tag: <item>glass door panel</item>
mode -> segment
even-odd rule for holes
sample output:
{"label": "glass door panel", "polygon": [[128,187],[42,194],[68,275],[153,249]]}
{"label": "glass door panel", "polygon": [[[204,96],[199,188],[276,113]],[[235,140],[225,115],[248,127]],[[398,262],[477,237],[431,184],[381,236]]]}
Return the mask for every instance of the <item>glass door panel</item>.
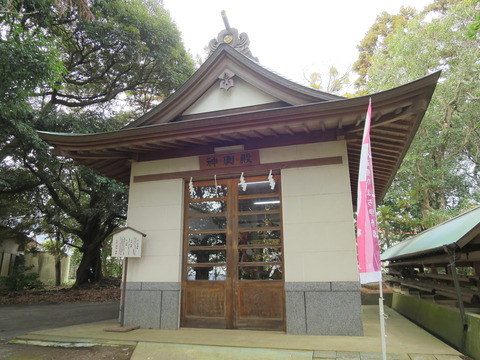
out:
{"label": "glass door panel", "polygon": [[280,183],[277,179],[273,189],[269,181],[260,181],[248,183],[246,191],[239,187],[238,194],[238,280],[283,280],[282,267],[281,217]]}

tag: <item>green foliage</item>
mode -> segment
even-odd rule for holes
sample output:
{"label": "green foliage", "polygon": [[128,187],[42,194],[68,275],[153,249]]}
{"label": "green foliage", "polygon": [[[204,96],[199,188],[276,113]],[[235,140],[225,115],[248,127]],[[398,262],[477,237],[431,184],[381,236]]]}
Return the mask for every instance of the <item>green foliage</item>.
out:
{"label": "green foliage", "polygon": [[42,243],[42,248],[50,254],[54,256],[56,258],[61,258],[66,256],[66,248],[65,244],[59,241],[51,240],[52,239],[48,239]]}
{"label": "green foliage", "polygon": [[112,277],[121,278],[123,274],[123,259],[119,258],[115,258],[111,256],[112,250],[111,245],[112,241],[112,237],[109,237],[104,243],[102,250],[102,258],[104,266],[104,276],[108,277]]}
{"label": "green foliage", "polygon": [[[386,212],[385,218],[379,224],[384,233],[395,234],[395,241],[403,239],[405,233],[417,233],[456,215],[480,202],[480,138],[477,126],[480,109],[480,88],[477,83],[480,70],[478,40],[466,36],[468,25],[475,19],[474,0],[443,0],[434,2],[425,11],[412,17],[390,37],[386,45],[372,53],[366,79],[365,92],[372,93],[395,87],[441,69],[442,74],[431,102],[415,138],[380,209]],[[391,213],[396,214],[392,219]]]}
{"label": "green foliage", "polygon": [[359,78],[355,82],[356,88],[362,88],[367,82],[370,69],[375,58],[379,54],[385,53],[389,42],[397,33],[399,31],[405,27],[409,20],[415,16],[415,9],[408,7],[402,7],[399,14],[394,15],[384,12],[376,17],[375,22],[357,47],[359,51],[359,56],[352,69],[359,74]]}
{"label": "green foliage", "polygon": [[[477,37],[479,32],[480,32],[480,14],[478,14],[474,22],[471,23],[468,30],[466,34],[471,38],[473,39]],[[475,8],[478,11],[480,11],[480,0],[477,0],[477,2]]]}
{"label": "green foliage", "polygon": [[135,103],[135,110],[146,111],[162,98],[170,94],[182,84],[193,72],[193,62],[184,49],[179,33],[168,14],[156,0],[96,0],[89,2],[85,0],[65,1],[58,0],[0,1],[0,99],[0,227],[19,233],[40,233],[58,236],[59,243],[76,247],[84,255],[80,265],[83,269],[77,283],[98,280],[101,273],[100,249],[107,236],[125,220],[126,210],[127,187],[76,165],[69,159],[53,157],[45,143],[39,139],[36,130],[71,133],[87,133],[117,130],[139,112],[124,114],[115,99],[124,94]]}
{"label": "green foliage", "polygon": [[16,291],[34,289],[39,289],[43,288],[43,283],[39,279],[39,273],[29,272],[34,267],[33,265],[27,266],[25,264],[25,259],[22,257],[18,257],[12,274],[4,277],[0,277],[0,289],[4,289],[8,291]]}

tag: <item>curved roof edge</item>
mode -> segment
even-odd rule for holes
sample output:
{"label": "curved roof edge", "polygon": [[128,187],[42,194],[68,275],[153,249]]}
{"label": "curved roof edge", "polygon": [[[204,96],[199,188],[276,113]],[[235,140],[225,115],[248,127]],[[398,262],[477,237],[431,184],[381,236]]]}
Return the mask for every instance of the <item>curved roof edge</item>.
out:
{"label": "curved roof edge", "polygon": [[[228,118],[231,123],[237,118],[242,122],[252,114],[256,114],[256,121],[265,118],[274,118],[283,116],[293,113],[320,113],[324,112],[329,114],[347,108],[360,108],[364,114],[370,98],[374,104],[385,101],[388,102],[392,99],[400,98],[404,95],[416,90],[431,87],[430,99],[441,72],[439,71],[394,88],[389,89],[376,93],[353,98],[347,98],[341,97],[337,99],[287,107],[276,108],[250,112],[239,113],[231,115],[221,115],[213,118],[209,117],[192,120],[185,120],[180,122],[156,124],[132,127],[126,126],[118,130],[94,133],[65,133],[41,131],[37,131],[42,139],[53,144],[60,143],[62,139],[73,146],[76,144],[82,144],[95,143],[99,141],[108,139],[111,143],[118,139],[125,138],[132,136],[150,134],[155,131],[167,131],[168,128],[187,128],[191,129],[196,124],[202,126],[203,121],[214,119],[218,122]],[[363,131],[363,124],[362,126],[359,131]],[[361,123],[365,120],[362,116]]]}
{"label": "curved roof edge", "polygon": [[249,108],[242,112],[216,114],[208,113],[204,117],[121,129],[113,132],[89,134],[61,134],[38,132],[41,138],[53,146],[55,155],[68,157],[104,175],[126,183],[130,181],[131,161],[145,161],[146,155],[154,153],[156,158],[166,158],[208,154],[213,152],[214,147],[241,144],[258,148],[278,146],[280,140],[283,145],[337,140],[346,141],[352,197],[352,204],[356,203],[358,169],[366,111],[370,97],[373,107],[371,135],[376,197],[382,199],[396,173],[426,111],[441,73],[437,72],[398,87],[378,93],[355,98],[346,98],[267,109],[256,110]]}

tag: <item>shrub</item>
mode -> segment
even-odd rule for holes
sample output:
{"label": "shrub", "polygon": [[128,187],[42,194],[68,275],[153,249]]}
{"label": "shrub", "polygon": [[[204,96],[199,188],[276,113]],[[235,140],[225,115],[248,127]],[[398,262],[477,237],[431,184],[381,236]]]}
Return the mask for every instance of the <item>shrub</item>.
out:
{"label": "shrub", "polygon": [[25,260],[23,256],[17,258],[15,266],[11,275],[3,277],[0,277],[0,289],[4,289],[10,291],[14,291],[32,289],[39,289],[43,288],[43,283],[39,279],[39,273],[31,273],[27,271],[31,270],[34,266],[33,265],[27,266],[25,264]]}

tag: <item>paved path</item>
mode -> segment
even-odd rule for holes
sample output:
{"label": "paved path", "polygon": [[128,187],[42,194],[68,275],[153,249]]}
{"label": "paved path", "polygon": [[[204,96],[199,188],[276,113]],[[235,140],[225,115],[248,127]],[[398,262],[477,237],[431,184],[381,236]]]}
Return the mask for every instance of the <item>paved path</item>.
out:
{"label": "paved path", "polygon": [[[15,341],[22,344],[76,344],[81,343],[130,346],[135,347],[131,360],[268,360],[308,360],[317,359],[330,360],[334,359],[351,360],[382,360],[378,306],[362,306],[364,336],[334,336],[290,335],[283,332],[243,330],[198,329],[182,328],[178,330],[139,329],[127,332],[113,332],[104,330],[118,327],[118,321],[109,320],[35,332],[17,337]],[[389,307],[386,311],[389,316],[387,323],[387,342],[388,360],[461,360],[461,354],[412,323]]]}
{"label": "paved path", "polygon": [[[262,331],[203,329],[158,330],[142,329],[126,332],[113,332],[104,330],[118,327],[118,322],[114,319],[31,332],[25,335],[17,336],[15,340],[16,344],[43,345],[56,345],[60,343],[69,346],[117,345],[128,350],[135,347],[130,360],[245,360],[311,360],[315,359],[330,360],[336,359],[347,360],[381,360],[380,329],[378,318],[378,306],[364,306],[362,311],[365,336],[334,336],[290,335],[282,332]],[[461,360],[461,354],[412,323],[391,309],[385,309],[389,316],[387,323],[387,342],[388,360]],[[100,308],[102,304],[84,304],[85,310],[91,316],[93,308],[106,316],[106,312]],[[69,318],[78,317],[77,312],[70,308]],[[52,306],[52,311],[59,314],[61,306]],[[2,325],[3,308],[0,312],[0,329]],[[45,306],[36,310],[45,312]],[[80,316],[80,321],[89,321]],[[74,357],[65,356],[60,359]]]}
{"label": "paved path", "polygon": [[50,329],[117,318],[120,303],[116,302],[110,303],[90,303],[68,304],[42,305],[0,305],[0,343],[8,341],[19,335],[35,331]]}

